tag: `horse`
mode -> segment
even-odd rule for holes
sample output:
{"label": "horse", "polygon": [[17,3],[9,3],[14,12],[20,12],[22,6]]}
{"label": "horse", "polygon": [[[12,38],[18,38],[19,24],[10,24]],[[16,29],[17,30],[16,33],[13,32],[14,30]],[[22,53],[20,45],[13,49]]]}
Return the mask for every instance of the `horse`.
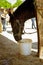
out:
{"label": "horse", "polygon": [[11,10],[9,9],[10,22],[12,27],[13,34],[16,41],[18,41],[22,39],[21,35],[23,34],[24,24],[26,20],[31,18],[36,17],[36,8],[34,4],[34,0],[27,0],[25,1],[17,8],[15,12],[11,13]]}

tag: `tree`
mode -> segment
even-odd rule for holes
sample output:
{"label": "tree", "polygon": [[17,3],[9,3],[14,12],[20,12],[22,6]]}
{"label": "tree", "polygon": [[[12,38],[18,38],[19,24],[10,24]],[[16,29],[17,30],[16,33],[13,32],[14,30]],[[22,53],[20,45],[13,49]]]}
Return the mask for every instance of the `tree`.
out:
{"label": "tree", "polygon": [[17,0],[17,2],[13,5],[6,0],[0,0],[0,9],[1,7],[8,8],[12,8],[20,6],[22,3],[22,1],[21,0]]}
{"label": "tree", "polygon": [[12,3],[10,3],[6,0],[0,0],[0,9],[2,7],[7,8],[11,8],[12,7],[11,4]]}

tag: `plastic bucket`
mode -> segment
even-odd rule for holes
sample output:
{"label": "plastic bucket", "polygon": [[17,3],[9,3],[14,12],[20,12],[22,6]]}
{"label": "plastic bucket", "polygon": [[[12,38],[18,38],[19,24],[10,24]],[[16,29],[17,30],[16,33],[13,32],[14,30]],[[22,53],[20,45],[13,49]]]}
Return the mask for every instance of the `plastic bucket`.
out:
{"label": "plastic bucket", "polygon": [[30,39],[23,39],[19,41],[19,53],[23,55],[30,55],[31,53],[32,44],[32,40]]}

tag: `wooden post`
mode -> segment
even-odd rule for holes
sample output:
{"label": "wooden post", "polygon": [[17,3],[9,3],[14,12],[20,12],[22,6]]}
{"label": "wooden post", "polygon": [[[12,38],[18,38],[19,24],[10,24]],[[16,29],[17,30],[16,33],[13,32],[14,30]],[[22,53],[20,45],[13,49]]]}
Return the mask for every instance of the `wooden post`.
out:
{"label": "wooden post", "polygon": [[39,58],[42,59],[43,59],[43,0],[36,0],[37,10],[37,16],[38,28],[39,34],[38,32],[39,36],[39,40],[37,41],[39,41],[38,46],[38,50]]}

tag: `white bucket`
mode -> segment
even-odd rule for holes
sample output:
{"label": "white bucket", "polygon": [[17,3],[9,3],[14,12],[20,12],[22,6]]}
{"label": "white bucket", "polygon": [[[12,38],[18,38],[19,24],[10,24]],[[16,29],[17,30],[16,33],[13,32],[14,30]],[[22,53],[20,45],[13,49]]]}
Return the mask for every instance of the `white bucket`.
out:
{"label": "white bucket", "polygon": [[30,55],[31,53],[32,44],[32,40],[30,39],[23,39],[19,41],[19,50],[20,54],[25,55]]}

